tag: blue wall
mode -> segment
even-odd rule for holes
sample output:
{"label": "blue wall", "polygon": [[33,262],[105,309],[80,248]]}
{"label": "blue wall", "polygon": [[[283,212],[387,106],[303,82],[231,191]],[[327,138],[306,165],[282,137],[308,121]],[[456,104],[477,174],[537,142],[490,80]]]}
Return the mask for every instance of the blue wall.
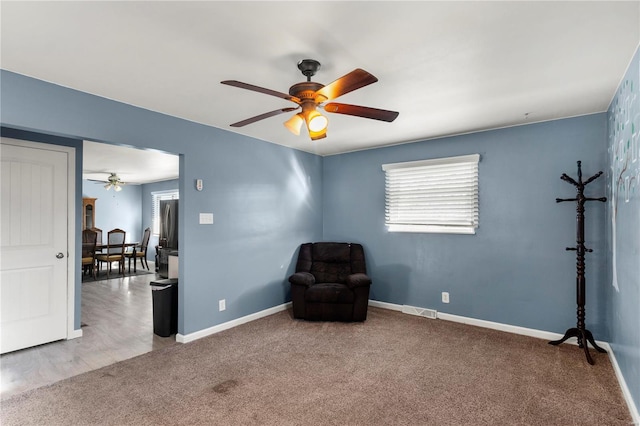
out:
{"label": "blue wall", "polygon": [[[428,308],[448,313],[507,324],[560,333],[576,325],[575,252],[566,252],[564,247],[575,246],[575,203],[556,204],[555,197],[573,198],[576,188],[559,179],[562,173],[576,176],[576,160],[582,160],[584,174],[593,174],[606,168],[606,114],[587,116],[333,156],[324,158],[324,239],[356,241],[364,245],[373,282],[371,299]],[[384,175],[381,164],[461,155],[479,153],[479,227],[476,235],[388,233],[384,224]],[[595,250],[587,259],[587,325],[598,340],[607,340],[606,283],[605,204],[588,205],[586,216],[586,243]],[[588,195],[604,196],[605,178],[589,185]],[[450,304],[440,303],[443,290],[450,293]]]}
{"label": "blue wall", "polygon": [[126,233],[126,242],[136,242],[141,240],[143,228],[141,226],[142,212],[141,185],[123,185],[121,191],[117,192],[113,190],[105,191],[103,183],[83,180],[82,185],[82,193],[83,197],[88,197],[97,198],[95,202],[95,226],[103,231],[103,242],[106,243],[107,235],[108,231],[117,228],[123,229]]}
{"label": "blue wall", "polygon": [[607,284],[611,315],[609,320],[611,329],[609,341],[634,400],[636,407],[640,407],[640,89],[640,49],[635,55],[617,91],[608,111],[608,170],[607,174],[608,186],[608,252],[611,263]]}
{"label": "blue wall", "polygon": [[[301,242],[322,239],[322,157],[253,139],[222,130],[138,108],[2,70],[0,77],[1,126],[82,140],[86,139],[141,148],[151,148],[180,155],[180,240],[179,333],[187,334],[284,303],[289,298],[287,276],[292,272],[292,261]],[[215,223],[211,225],[198,225],[199,212],[214,212]],[[198,177],[204,180],[204,190],[197,193],[193,184]],[[217,312],[217,301],[224,298],[227,303],[227,311]],[[80,297],[76,299],[79,313]]]}

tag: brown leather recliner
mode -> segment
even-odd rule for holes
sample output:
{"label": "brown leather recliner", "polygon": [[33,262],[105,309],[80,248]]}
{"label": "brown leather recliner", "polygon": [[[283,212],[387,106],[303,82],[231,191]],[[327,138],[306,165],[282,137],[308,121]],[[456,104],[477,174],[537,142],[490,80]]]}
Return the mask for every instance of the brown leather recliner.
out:
{"label": "brown leather recliner", "polygon": [[319,321],[342,321],[346,322],[366,320],[371,279],[366,275],[366,267],[364,253],[362,245],[351,243],[322,242],[301,244],[296,269],[296,273],[288,278],[291,285],[291,292],[294,318]]}

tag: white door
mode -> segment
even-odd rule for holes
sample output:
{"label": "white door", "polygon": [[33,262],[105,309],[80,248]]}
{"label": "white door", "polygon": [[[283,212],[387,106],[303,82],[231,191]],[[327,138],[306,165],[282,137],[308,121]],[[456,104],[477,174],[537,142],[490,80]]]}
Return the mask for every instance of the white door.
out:
{"label": "white door", "polygon": [[23,146],[10,139],[2,138],[0,149],[1,164],[0,235],[0,354],[66,338],[68,326],[67,318],[68,310],[67,278],[68,250],[67,193],[68,153],[42,148],[47,146],[39,144]]}

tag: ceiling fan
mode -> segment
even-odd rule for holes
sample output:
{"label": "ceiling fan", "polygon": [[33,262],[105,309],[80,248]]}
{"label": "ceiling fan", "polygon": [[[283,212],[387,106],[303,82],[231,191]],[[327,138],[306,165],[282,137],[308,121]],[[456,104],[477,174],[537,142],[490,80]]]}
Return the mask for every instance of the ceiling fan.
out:
{"label": "ceiling fan", "polygon": [[298,69],[307,77],[307,81],[298,83],[290,87],[288,94],[233,80],[225,80],[220,83],[286,99],[299,105],[295,107],[284,108],[265,113],[231,124],[231,127],[240,127],[277,115],[302,109],[283,124],[295,135],[299,135],[303,123],[305,123],[312,141],[326,137],[328,119],[316,109],[321,106],[326,112],[349,115],[390,122],[394,121],[399,114],[398,112],[342,103],[328,102],[340,96],[378,81],[376,77],[362,69],[356,69],[325,86],[325,85],[311,81],[311,77],[319,70],[321,64],[317,61],[312,59],[303,59],[298,64]]}
{"label": "ceiling fan", "polygon": [[122,186],[126,184],[126,183],[122,181],[120,177],[115,173],[111,173],[107,180],[102,180],[88,179],[88,180],[96,182],[106,183],[103,187],[107,190],[109,190],[113,187],[116,192],[122,191]]}

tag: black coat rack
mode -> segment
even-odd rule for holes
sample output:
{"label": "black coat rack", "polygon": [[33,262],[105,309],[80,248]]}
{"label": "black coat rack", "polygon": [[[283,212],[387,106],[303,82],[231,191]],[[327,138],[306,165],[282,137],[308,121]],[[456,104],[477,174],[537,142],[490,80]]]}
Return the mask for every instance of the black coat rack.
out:
{"label": "black coat rack", "polygon": [[567,247],[566,250],[577,252],[577,277],[576,281],[577,301],[577,327],[568,329],[560,340],[548,342],[549,344],[558,345],[562,343],[571,337],[576,337],[578,342],[578,346],[584,350],[588,363],[592,365],[595,364],[589,352],[587,341],[599,352],[603,353],[607,352],[595,343],[592,333],[585,328],[585,253],[593,250],[585,248],[584,241],[584,205],[586,201],[598,201],[605,202],[607,197],[593,198],[585,197],[583,192],[585,186],[602,175],[601,171],[589,178],[584,183],[582,180],[581,161],[577,161],[578,175],[578,181],[574,180],[566,174],[562,174],[561,179],[576,186],[577,192],[576,198],[568,199],[556,198],[556,202],[573,201],[577,203],[576,210],[577,230],[576,247]]}

